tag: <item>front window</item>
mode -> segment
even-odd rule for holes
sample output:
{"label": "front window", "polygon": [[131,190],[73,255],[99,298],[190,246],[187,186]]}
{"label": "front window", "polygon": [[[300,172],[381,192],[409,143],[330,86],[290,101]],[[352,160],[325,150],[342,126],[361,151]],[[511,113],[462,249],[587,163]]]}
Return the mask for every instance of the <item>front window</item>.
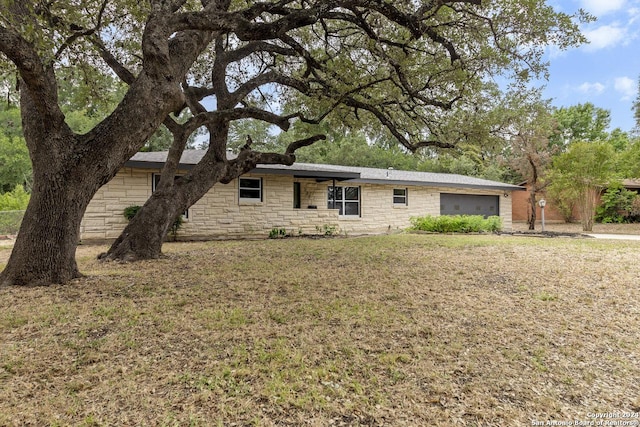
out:
{"label": "front window", "polygon": [[337,187],[328,186],[328,209],[339,209],[339,216],[360,216],[360,187]]}
{"label": "front window", "polygon": [[262,179],[258,178],[239,178],[239,197],[240,201],[251,201],[258,202],[262,201]]}
{"label": "front window", "polygon": [[406,206],[408,201],[407,194],[407,190],[406,188],[398,189],[397,188],[393,190],[393,204],[396,205],[402,205]]}

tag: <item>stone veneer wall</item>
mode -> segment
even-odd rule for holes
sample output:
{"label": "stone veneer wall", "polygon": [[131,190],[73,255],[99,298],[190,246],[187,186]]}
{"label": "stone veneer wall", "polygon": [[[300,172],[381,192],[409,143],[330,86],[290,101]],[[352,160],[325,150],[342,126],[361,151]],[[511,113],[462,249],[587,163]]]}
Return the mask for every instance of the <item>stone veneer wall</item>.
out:
{"label": "stone veneer wall", "polygon": [[[339,218],[336,210],[327,209],[327,191],[331,181],[319,183],[312,179],[295,179],[291,176],[267,174],[261,175],[247,175],[247,177],[261,177],[263,181],[263,202],[239,202],[238,197],[238,179],[226,185],[218,183],[200,200],[189,209],[189,216],[177,236],[184,238],[246,237],[258,236],[266,237],[272,228],[284,228],[292,234],[315,234],[324,227],[336,227],[343,233],[351,234],[366,233],[377,233],[402,230],[410,225],[409,218],[413,216],[430,215],[439,216],[440,205],[439,192],[469,194],[500,195],[500,212],[505,230],[511,230],[511,198],[502,196],[504,192],[466,189],[348,183],[337,183],[336,185],[361,187],[361,217],[351,218]],[[159,173],[160,170],[124,168],[107,184],[100,189],[89,205],[81,225],[81,240],[111,240],[116,238],[127,224],[123,214],[124,208],[131,205],[142,205],[152,193],[152,173]],[[393,188],[408,188],[408,206],[393,206]],[[301,182],[301,209],[293,209],[293,181]],[[308,209],[313,205],[317,209]]]}

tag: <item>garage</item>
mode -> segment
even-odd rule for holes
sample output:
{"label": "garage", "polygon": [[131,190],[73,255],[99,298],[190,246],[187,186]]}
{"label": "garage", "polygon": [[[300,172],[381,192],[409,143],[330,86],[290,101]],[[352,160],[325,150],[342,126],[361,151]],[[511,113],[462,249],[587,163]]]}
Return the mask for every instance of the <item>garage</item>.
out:
{"label": "garage", "polygon": [[453,194],[449,193],[440,193],[440,215],[481,215],[485,217],[499,215],[499,196],[486,195]]}

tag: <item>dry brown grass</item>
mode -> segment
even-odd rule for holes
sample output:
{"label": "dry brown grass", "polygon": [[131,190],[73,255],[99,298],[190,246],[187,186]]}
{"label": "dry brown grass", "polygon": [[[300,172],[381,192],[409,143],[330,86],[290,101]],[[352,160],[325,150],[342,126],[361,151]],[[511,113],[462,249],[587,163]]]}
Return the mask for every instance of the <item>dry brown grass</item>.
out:
{"label": "dry brown grass", "polygon": [[[594,223],[592,232],[598,234],[625,234],[636,235],[640,234],[640,223],[618,224],[608,224]],[[583,233],[582,226],[579,222],[569,223],[547,222],[545,226],[546,231],[570,233]],[[528,231],[528,224],[524,222],[518,222],[513,224],[513,231]],[[541,231],[541,225],[538,221],[535,228],[536,231]]]}
{"label": "dry brown grass", "polygon": [[588,413],[621,411],[640,412],[640,286],[639,243],[588,239],[473,236],[396,235],[373,237],[308,240],[302,239],[166,244],[164,260],[131,264],[99,263],[93,259],[103,247],[81,247],[78,252],[79,264],[88,277],[60,287],[0,289],[0,425],[177,425],[271,426],[326,425],[448,426],[531,425],[531,420],[588,420]]}

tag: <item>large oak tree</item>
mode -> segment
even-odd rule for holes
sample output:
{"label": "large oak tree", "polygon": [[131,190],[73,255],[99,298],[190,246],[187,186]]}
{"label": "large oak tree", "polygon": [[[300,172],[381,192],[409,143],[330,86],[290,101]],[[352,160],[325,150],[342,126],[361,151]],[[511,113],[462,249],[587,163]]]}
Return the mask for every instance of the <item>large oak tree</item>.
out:
{"label": "large oak tree", "polygon": [[[227,182],[261,163],[293,163],[296,150],[324,137],[313,133],[291,142],[282,153],[253,150],[250,138],[235,159],[227,159],[226,147],[231,121],[259,119],[286,131],[295,120],[315,124],[334,114],[372,129],[383,129],[412,151],[425,146],[451,147],[464,130],[463,112],[479,107],[472,102],[492,75],[525,80],[546,70],[541,57],[545,45],[554,44],[562,48],[583,41],[571,17],[554,11],[541,0],[456,0],[400,1],[366,0],[344,1],[312,0],[251,2],[238,0],[154,0],[139,2],[127,0],[32,2],[0,0],[0,47],[2,66],[17,69],[23,127],[34,170],[33,193],[16,243],[0,282],[4,284],[41,284],[65,282],[80,275],[75,260],[80,221],[91,198],[161,125],[167,127],[174,139],[157,191],[114,245],[108,257],[130,259],[158,256],[165,231],[177,213],[195,202],[216,182]],[[62,75],[116,75],[129,86],[114,110],[92,129],[82,135],[71,130],[60,107],[58,78]],[[188,175],[174,181],[175,171],[188,136],[205,126],[209,139],[207,154]],[[283,99],[296,99],[297,110],[287,112],[280,106]]]}

